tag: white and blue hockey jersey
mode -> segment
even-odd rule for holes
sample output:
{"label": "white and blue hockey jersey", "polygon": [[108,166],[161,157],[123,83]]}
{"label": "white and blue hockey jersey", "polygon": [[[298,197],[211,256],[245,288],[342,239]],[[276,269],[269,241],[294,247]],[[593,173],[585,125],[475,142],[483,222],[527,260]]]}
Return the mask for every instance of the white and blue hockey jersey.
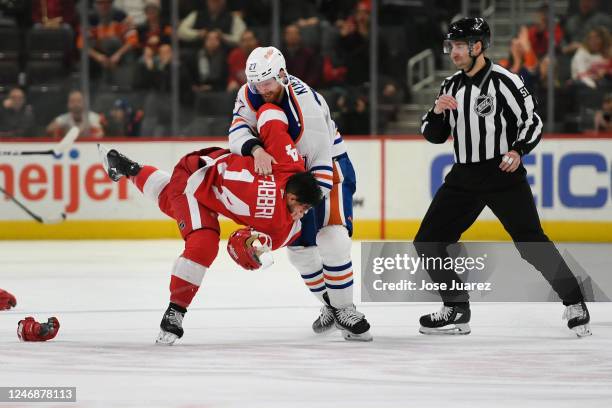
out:
{"label": "white and blue hockey jersey", "polygon": [[[316,178],[323,192],[324,196],[328,195],[333,185],[333,158],[346,153],[346,148],[333,120],[328,106],[323,97],[298,78],[293,76],[289,76],[290,83],[287,87],[279,106],[283,109],[288,119],[289,124],[288,131],[294,142],[300,155],[304,157],[307,170],[311,171]],[[234,154],[249,155],[254,145],[258,144],[256,112],[265,102],[261,95],[252,92],[247,85],[243,85],[238,92],[233,113],[233,119],[229,131],[229,143],[230,149]]]}

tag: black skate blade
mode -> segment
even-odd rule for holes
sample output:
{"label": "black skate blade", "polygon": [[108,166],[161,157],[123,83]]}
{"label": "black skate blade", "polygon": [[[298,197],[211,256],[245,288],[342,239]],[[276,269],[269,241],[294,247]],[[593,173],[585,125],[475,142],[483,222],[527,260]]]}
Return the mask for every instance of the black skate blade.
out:
{"label": "black skate blade", "polygon": [[431,335],[466,335],[471,333],[470,325],[466,323],[464,324],[453,324],[445,326],[438,328],[429,328],[421,326],[419,330],[420,334]]}

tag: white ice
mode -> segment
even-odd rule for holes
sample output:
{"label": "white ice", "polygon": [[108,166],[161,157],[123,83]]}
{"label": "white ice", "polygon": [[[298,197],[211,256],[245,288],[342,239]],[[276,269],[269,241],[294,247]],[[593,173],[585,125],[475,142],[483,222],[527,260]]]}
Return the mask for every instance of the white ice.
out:
{"label": "white ice", "polygon": [[[18,308],[0,313],[0,386],[77,386],[77,403],[35,404],[31,406],[102,407],[353,407],[612,407],[612,303],[590,304],[593,337],[577,339],[561,319],[563,305],[546,303],[476,303],[472,305],[472,333],[468,336],[424,336],[417,333],[419,316],[437,309],[437,304],[358,304],[372,325],[373,343],[346,343],[337,331],[325,336],[316,336],[309,327],[318,313],[318,304],[288,263],[283,250],[275,253],[276,264],[265,271],[247,272],[233,267],[222,243],[219,259],[208,272],[203,285],[185,319],[185,335],[174,347],[154,346],[160,320],[168,300],[169,270],[181,249],[182,241],[147,241],[0,242],[0,287],[17,295]],[[62,324],[58,337],[46,343],[19,343],[15,331],[19,319],[31,315],[43,320],[56,315]],[[595,245],[575,245],[573,254],[589,254],[590,262],[607,263],[606,259],[592,255],[610,253]],[[359,243],[354,244],[354,262],[359,265]]]}

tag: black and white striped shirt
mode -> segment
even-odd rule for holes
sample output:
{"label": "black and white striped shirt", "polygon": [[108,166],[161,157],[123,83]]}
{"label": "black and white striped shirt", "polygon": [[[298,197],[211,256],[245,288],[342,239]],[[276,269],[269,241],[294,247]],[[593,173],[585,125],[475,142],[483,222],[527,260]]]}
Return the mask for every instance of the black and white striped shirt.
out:
{"label": "black and white striped shirt", "polygon": [[458,108],[436,115],[432,109],[424,116],[421,131],[427,140],[433,143],[444,143],[452,133],[454,141],[455,161],[459,163],[473,163],[491,159],[504,154],[511,150],[517,151],[521,156],[532,150],[540,140],[542,132],[542,121],[535,111],[536,107],[535,101],[519,76],[486,59],[486,66],[471,78],[459,71],[443,81],[439,95],[445,94],[453,96],[458,101]]}

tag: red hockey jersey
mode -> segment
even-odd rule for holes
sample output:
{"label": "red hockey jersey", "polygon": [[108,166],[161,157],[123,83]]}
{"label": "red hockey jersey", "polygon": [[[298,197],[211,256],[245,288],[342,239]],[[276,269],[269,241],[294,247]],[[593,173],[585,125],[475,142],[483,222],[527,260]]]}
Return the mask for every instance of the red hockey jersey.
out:
{"label": "red hockey jersey", "polygon": [[277,105],[265,104],[258,112],[258,132],[267,152],[273,156],[277,163],[272,165],[272,176],[259,176],[254,169],[254,159],[233,154],[224,149],[210,151],[210,149],[192,153],[184,158],[200,167],[189,177],[185,193],[192,193],[200,204],[211,210],[227,217],[240,224],[251,227],[259,232],[269,235],[272,241],[272,249],[277,249],[288,244],[298,237],[301,229],[300,221],[293,221],[285,200],[285,186],[289,177],[296,173],[305,171],[305,164],[288,133],[288,121],[284,112]]}

